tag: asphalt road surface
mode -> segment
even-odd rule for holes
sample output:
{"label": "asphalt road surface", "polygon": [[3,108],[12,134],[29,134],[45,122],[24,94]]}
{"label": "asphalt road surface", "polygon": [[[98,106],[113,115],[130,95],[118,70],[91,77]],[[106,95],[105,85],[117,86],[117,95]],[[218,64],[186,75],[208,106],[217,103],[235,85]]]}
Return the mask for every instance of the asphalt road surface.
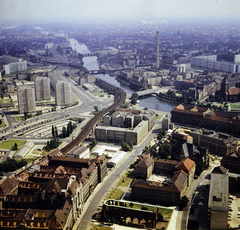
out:
{"label": "asphalt road surface", "polygon": [[104,197],[106,193],[110,190],[113,185],[125,169],[127,169],[134,159],[141,153],[143,148],[147,145],[148,145],[155,135],[159,132],[161,125],[157,124],[150,135],[138,146],[134,147],[134,151],[132,151],[120,165],[116,167],[110,175],[99,185],[100,187],[97,192],[96,190],[89,199],[90,203],[88,207],[85,207],[86,209],[81,221],[76,223],[73,229],[86,230],[88,229],[88,226],[92,218],[92,215],[95,213],[100,202]]}

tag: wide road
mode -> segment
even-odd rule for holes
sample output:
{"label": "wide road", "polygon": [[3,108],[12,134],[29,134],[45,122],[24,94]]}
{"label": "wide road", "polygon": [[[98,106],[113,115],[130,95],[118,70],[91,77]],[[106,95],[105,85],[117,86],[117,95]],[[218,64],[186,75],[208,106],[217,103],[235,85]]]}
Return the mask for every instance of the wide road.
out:
{"label": "wide road", "polygon": [[53,76],[56,80],[68,80],[71,84],[72,91],[77,99],[81,102],[79,105],[62,110],[58,112],[53,112],[32,118],[27,119],[26,121],[16,122],[13,114],[12,111],[8,111],[6,110],[2,112],[6,117],[8,121],[9,125],[7,128],[1,129],[0,133],[6,138],[10,138],[11,136],[16,134],[15,130],[19,130],[19,132],[28,130],[29,126],[38,127],[43,122],[46,124],[52,121],[62,119],[69,116],[75,116],[79,117],[82,114],[89,115],[94,109],[95,104],[100,109],[108,106],[114,102],[114,96],[107,97],[101,98],[103,97],[96,97],[81,87],[77,85],[74,81],[68,78],[64,77],[63,73],[67,67],[58,67]]}
{"label": "wide road", "polygon": [[134,147],[134,149],[131,154],[128,155],[123,162],[112,171],[102,183],[98,185],[98,190],[93,193],[87,201],[85,205],[85,209],[82,218],[80,218],[80,223],[78,220],[76,223],[73,228],[73,230],[77,229],[82,230],[87,230],[93,214],[95,213],[100,202],[105,196],[108,191],[110,191],[111,188],[116,181],[125,169],[127,169],[134,159],[140,154],[141,154],[142,150],[153,138],[159,131],[161,127],[161,124],[157,124],[150,134],[148,136],[142,143],[137,146]]}

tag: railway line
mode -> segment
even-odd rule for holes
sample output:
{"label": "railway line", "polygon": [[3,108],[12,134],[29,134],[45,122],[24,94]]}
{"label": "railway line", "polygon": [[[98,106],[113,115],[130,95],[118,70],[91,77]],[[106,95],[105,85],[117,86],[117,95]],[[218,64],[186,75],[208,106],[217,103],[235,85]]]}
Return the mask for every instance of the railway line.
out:
{"label": "railway line", "polygon": [[109,88],[107,89],[114,92],[115,98],[114,103],[96,115],[87,123],[79,134],[73,141],[68,144],[63,148],[61,150],[62,153],[65,154],[73,148],[78,145],[82,143],[89,134],[93,128],[96,123],[107,113],[115,109],[119,106],[125,102],[126,97],[126,93],[120,88],[114,86],[106,82],[104,82],[105,87]]}

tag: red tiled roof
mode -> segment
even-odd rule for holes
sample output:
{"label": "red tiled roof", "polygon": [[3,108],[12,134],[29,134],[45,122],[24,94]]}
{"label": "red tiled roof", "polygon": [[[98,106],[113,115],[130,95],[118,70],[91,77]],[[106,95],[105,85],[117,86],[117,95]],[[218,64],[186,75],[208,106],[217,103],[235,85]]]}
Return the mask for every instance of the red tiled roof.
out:
{"label": "red tiled roof", "polygon": [[240,93],[240,88],[229,88],[228,92],[230,96],[231,95],[239,95]]}
{"label": "red tiled roof", "polygon": [[176,170],[182,170],[189,174],[190,174],[190,173],[193,167],[194,168],[195,166],[195,162],[188,158],[183,159],[178,165],[177,164]]}

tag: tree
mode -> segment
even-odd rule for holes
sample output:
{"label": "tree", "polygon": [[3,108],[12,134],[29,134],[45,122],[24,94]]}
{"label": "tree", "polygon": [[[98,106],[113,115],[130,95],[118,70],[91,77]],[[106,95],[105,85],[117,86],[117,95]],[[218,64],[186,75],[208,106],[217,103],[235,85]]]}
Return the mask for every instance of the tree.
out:
{"label": "tree", "polygon": [[11,149],[15,151],[18,149],[18,146],[16,142],[12,147]]}
{"label": "tree", "polygon": [[55,137],[55,130],[53,124],[52,126],[52,135],[54,139]]}
{"label": "tree", "polygon": [[62,136],[63,138],[67,137],[67,132],[66,127],[62,127]]}
{"label": "tree", "polygon": [[133,97],[135,98],[131,98],[131,103],[134,105],[138,104],[137,103],[137,98]]}
{"label": "tree", "polygon": [[190,96],[187,98],[187,102],[190,104],[195,100]]}
{"label": "tree", "polygon": [[129,104],[128,103],[124,103],[124,105],[123,103],[121,107],[126,109],[129,108]]}
{"label": "tree", "polygon": [[185,195],[182,197],[181,196],[180,203],[180,207],[182,208],[187,207],[187,205],[189,201],[188,197]]}
{"label": "tree", "polygon": [[58,131],[56,125],[54,131],[55,138],[59,137],[58,136]]}
{"label": "tree", "polygon": [[237,100],[235,96],[232,97],[232,102],[236,102]]}
{"label": "tree", "polygon": [[95,111],[98,112],[99,110],[98,111],[98,106],[94,106]]}
{"label": "tree", "polygon": [[222,105],[224,101],[224,100],[221,96],[219,99],[219,101]]}
{"label": "tree", "polygon": [[149,146],[145,146],[145,147],[142,152],[144,153],[148,151],[150,148]]}
{"label": "tree", "polygon": [[28,114],[25,110],[24,115],[24,119],[27,120],[28,116]]}
{"label": "tree", "polygon": [[196,169],[195,174],[197,177],[201,175],[201,174],[204,169],[204,165],[202,160],[197,162],[196,163]]}
{"label": "tree", "polygon": [[158,154],[157,153],[157,146],[155,143],[153,146],[152,144],[150,151],[150,155],[155,158],[155,156],[156,158]]}
{"label": "tree", "polygon": [[138,101],[139,97],[138,93],[134,92],[133,94],[132,92],[131,98],[137,98]]}
{"label": "tree", "polygon": [[90,151],[96,146],[98,142],[94,139],[93,141],[92,139],[92,141],[88,146],[90,150]]}

